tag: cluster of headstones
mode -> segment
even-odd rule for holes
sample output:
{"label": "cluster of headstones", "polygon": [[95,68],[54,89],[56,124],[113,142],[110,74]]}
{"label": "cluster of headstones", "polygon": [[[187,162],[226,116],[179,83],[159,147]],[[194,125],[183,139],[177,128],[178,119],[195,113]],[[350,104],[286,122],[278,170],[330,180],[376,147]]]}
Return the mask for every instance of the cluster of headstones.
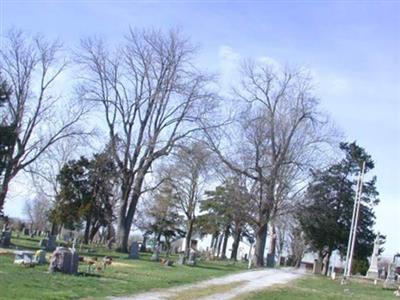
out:
{"label": "cluster of headstones", "polygon": [[68,274],[78,274],[79,257],[77,253],[74,248],[72,249],[61,247],[57,247],[56,242],[56,236],[52,235],[48,235],[39,242],[40,249],[35,253],[31,251],[15,251],[15,258],[14,263],[26,266],[33,266],[37,264],[46,264],[46,251],[53,251],[50,261],[49,270],[50,273],[56,272],[60,272]]}
{"label": "cluster of headstones", "polygon": [[47,236],[49,233],[49,231],[36,230],[32,230],[26,227],[25,226],[22,230],[23,235],[28,236],[30,236],[32,238],[36,236]]}
{"label": "cluster of headstones", "polygon": [[[177,263],[180,264],[184,264],[192,266],[195,266],[197,261],[197,254],[195,250],[191,249],[189,253],[189,258],[188,256],[187,260],[183,254],[180,255],[178,260]],[[133,241],[131,245],[130,250],[129,258],[134,259],[139,259],[139,244],[137,241]],[[152,261],[161,261],[160,258],[161,248],[160,244],[157,244],[150,259]],[[170,266],[173,262],[170,260],[163,260],[164,264]]]}

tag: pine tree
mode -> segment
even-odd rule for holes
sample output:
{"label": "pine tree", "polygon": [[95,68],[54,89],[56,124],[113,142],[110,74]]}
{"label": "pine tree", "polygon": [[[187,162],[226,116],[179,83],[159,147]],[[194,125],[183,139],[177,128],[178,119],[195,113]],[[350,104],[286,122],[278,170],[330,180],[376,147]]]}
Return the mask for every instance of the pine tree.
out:
{"label": "pine tree", "polygon": [[60,224],[69,229],[80,229],[85,223],[84,239],[84,243],[88,243],[96,234],[101,226],[105,227],[112,223],[114,218],[111,200],[112,196],[111,190],[115,177],[115,165],[105,152],[100,154],[95,154],[92,160],[82,157],[78,160],[73,160],[64,165],[60,172],[57,179],[60,186],[60,192],[57,196],[55,205],[50,215],[51,221]]}
{"label": "pine tree", "polygon": [[223,183],[223,185],[216,187],[216,189],[212,191],[206,191],[207,198],[201,203],[201,210],[206,213],[201,216],[200,220],[203,220],[203,231],[213,234],[214,238],[223,233],[223,241],[222,245],[221,258],[226,258],[226,251],[228,238],[232,235],[234,239],[232,247],[231,259],[236,260],[239,243],[243,234],[244,234],[249,214],[249,196],[244,186],[242,186],[236,178],[230,178]]}
{"label": "pine tree", "polygon": [[176,196],[170,183],[167,179],[155,193],[152,204],[147,212],[150,221],[148,225],[148,232],[155,234],[157,243],[161,242],[161,237],[164,237],[165,244],[167,249],[167,254],[168,256],[171,249],[171,243],[174,238],[183,237],[185,234],[182,227],[184,221],[183,217],[179,213],[176,204]]}
{"label": "pine tree", "polygon": [[[6,106],[9,101],[12,94],[12,91],[7,82],[0,78],[0,140],[0,182],[1,182],[5,169],[11,160],[12,156],[12,146],[15,142],[15,124],[9,122],[8,117],[1,109]],[[0,218],[2,215],[2,205],[0,205]]]}
{"label": "pine tree", "polygon": [[[354,142],[352,143],[340,143],[340,149],[344,152],[345,156],[340,162],[332,165],[327,169],[314,172],[312,181],[308,187],[307,194],[309,201],[308,205],[299,211],[298,216],[307,241],[314,250],[318,251],[321,257],[327,256],[329,258],[333,250],[338,249],[342,254],[346,253],[348,240],[351,224],[355,193],[357,181],[357,177],[360,172],[364,160],[366,164],[365,174],[374,168],[374,163],[371,157],[364,149]],[[363,187],[355,248],[355,258],[359,260],[366,260],[372,251],[375,235],[373,232],[373,228],[375,217],[374,208],[379,202],[378,193],[376,187],[376,179],[375,175],[372,179],[363,183]]]}

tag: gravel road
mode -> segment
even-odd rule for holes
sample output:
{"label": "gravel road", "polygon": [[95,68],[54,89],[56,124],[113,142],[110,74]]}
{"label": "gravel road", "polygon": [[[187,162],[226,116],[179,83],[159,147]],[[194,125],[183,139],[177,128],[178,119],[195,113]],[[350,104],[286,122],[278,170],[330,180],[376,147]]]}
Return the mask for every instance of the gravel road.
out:
{"label": "gravel road", "polygon": [[191,290],[196,289],[196,290],[213,286],[232,284],[234,286],[236,282],[238,286],[233,288],[228,291],[221,292],[203,297],[197,299],[201,300],[225,300],[232,299],[239,295],[264,289],[275,284],[285,284],[305,274],[301,271],[287,268],[285,269],[268,269],[248,271],[226,276],[199,282],[194,284],[186,285],[165,289],[127,296],[108,298],[111,300],[150,300],[173,299],[175,295],[182,295],[183,291],[190,295]]}

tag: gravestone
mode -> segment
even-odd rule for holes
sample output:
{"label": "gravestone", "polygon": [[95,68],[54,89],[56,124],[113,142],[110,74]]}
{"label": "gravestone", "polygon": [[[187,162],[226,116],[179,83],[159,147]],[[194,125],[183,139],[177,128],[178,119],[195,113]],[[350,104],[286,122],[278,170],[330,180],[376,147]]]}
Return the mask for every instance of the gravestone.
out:
{"label": "gravestone", "polygon": [[77,238],[74,238],[73,241],[72,246],[72,250],[74,250],[75,251],[77,247]]}
{"label": "gravestone", "polygon": [[133,241],[131,245],[129,257],[131,259],[139,259],[139,247],[138,243],[139,242]]}
{"label": "gravestone", "polygon": [[[322,274],[326,274],[328,272],[329,260],[328,255],[325,255],[324,259],[323,257],[322,266]],[[304,265],[304,269],[306,269],[306,265]]]}
{"label": "gravestone", "polygon": [[378,263],[379,249],[381,242],[380,237],[380,233],[378,232],[375,240],[374,243],[373,253],[372,253],[370,266],[367,272],[366,277],[372,279],[378,279],[379,275],[378,268]]}
{"label": "gravestone", "polygon": [[29,228],[24,228],[24,232],[23,230],[24,235],[30,235],[30,231]]}
{"label": "gravestone", "polygon": [[49,270],[50,273],[56,272],[60,272],[68,274],[76,274],[78,271],[79,257],[76,251],[72,251],[69,249],[62,247],[58,247],[53,253],[50,261]]}
{"label": "gravestone", "polygon": [[322,264],[318,259],[315,259],[314,262],[313,266],[313,270],[312,273],[315,274],[321,274]]}
{"label": "gravestone", "polygon": [[71,274],[76,274],[78,273],[79,261],[79,256],[77,251],[73,249],[72,248],[71,253],[72,256],[70,270]]}
{"label": "gravestone", "polygon": [[189,253],[189,257],[187,261],[187,265],[191,266],[195,266],[196,264],[196,253],[192,248]]}
{"label": "gravestone", "polygon": [[160,246],[158,243],[157,246],[156,246],[150,259],[152,261],[159,261],[160,259]]}
{"label": "gravestone", "polygon": [[30,251],[15,251],[15,256],[14,263],[16,264],[25,265],[29,265],[33,263],[33,260],[34,252]]}
{"label": "gravestone", "polygon": [[43,250],[39,250],[35,252],[34,260],[35,262],[40,265],[45,264],[47,263],[46,258],[46,252]]}
{"label": "gravestone", "polygon": [[266,262],[266,266],[270,268],[276,267],[275,266],[275,255],[272,253],[268,253],[267,255]]}
{"label": "gravestone", "polygon": [[57,247],[56,239],[56,235],[50,235],[49,234],[47,243],[46,248],[46,250],[49,251],[54,251]]}
{"label": "gravestone", "polygon": [[11,242],[11,231],[2,231],[0,234],[0,247],[8,248],[10,246]]}
{"label": "gravestone", "polygon": [[178,259],[177,264],[181,265],[185,264],[186,260],[185,255],[183,254],[179,254],[179,258]]}
{"label": "gravestone", "polygon": [[285,257],[280,257],[280,260],[279,265],[281,266],[285,266],[286,261]]}
{"label": "gravestone", "polygon": [[388,274],[383,286],[387,289],[397,289],[398,284],[397,284],[396,280],[396,276],[395,272],[396,268],[396,264],[393,262],[389,264],[388,273]]}
{"label": "gravestone", "polygon": [[39,246],[41,249],[45,249],[47,248],[48,240],[47,238],[42,238],[39,242]]}

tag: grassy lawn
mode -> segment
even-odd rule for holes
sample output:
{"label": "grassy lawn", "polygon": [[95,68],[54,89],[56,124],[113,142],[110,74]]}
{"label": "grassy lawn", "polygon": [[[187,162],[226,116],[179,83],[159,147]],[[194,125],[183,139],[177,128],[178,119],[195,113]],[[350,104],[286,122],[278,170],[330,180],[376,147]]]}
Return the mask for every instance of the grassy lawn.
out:
{"label": "grassy lawn", "polygon": [[397,299],[393,294],[393,291],[385,290],[379,285],[375,286],[371,283],[352,282],[343,286],[340,284],[340,280],[333,281],[324,277],[313,277],[309,276],[298,280],[285,286],[273,287],[264,291],[245,296],[238,297],[236,300],[318,300],[376,300]]}
{"label": "grassy lawn", "polygon": [[[166,267],[157,262],[150,262],[150,254],[142,254],[140,260],[131,260],[127,258],[127,254],[123,254],[115,252],[110,252],[103,248],[95,248],[96,252],[89,254],[83,248],[82,255],[87,256],[100,256],[109,255],[113,256],[113,264],[104,271],[97,271],[90,275],[86,273],[87,265],[80,265],[80,275],[75,276],[60,274],[51,274],[47,273],[48,265],[31,268],[26,268],[13,264],[14,256],[10,254],[0,253],[0,299],[76,299],[80,298],[91,299],[100,299],[106,296],[129,294],[149,290],[155,288],[162,288],[189,283],[238,271],[245,269],[245,265],[241,263],[221,262],[201,262],[196,267],[182,266]],[[11,240],[18,249],[29,249],[34,250],[38,248],[38,239],[22,238]]]}

